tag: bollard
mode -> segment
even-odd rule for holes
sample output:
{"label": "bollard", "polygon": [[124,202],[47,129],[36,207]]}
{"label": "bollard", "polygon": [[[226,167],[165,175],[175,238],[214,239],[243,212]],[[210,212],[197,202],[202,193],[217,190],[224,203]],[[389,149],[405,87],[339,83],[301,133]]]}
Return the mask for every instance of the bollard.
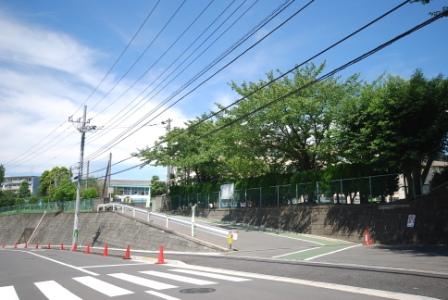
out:
{"label": "bollard", "polygon": [[164,247],[161,245],[159,249],[159,252],[157,264],[165,264],[164,257]]}
{"label": "bollard", "polygon": [[131,256],[130,245],[128,245],[126,250],[125,252],[125,256],[124,254],[123,259],[131,259]]}
{"label": "bollard", "polygon": [[109,244],[105,243],[103,252],[103,256],[108,256],[109,254],[108,249],[108,245]]}

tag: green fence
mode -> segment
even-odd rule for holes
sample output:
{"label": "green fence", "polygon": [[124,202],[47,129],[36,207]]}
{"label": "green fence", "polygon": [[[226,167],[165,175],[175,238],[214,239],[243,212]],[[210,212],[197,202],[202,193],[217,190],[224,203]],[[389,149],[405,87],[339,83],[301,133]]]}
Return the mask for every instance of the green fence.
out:
{"label": "green fence", "polygon": [[387,198],[392,200],[400,190],[407,187],[399,186],[399,174],[387,174],[381,175],[353,178],[347,178],[332,180],[325,182],[319,182],[297,183],[281,185],[260,187],[253,187],[234,190],[233,198],[224,202],[219,201],[219,192],[193,192],[181,191],[176,194],[171,194],[171,209],[185,208],[195,204],[203,208],[216,207],[214,208],[230,207],[234,208],[239,207],[276,207],[292,205],[303,203],[330,204],[328,203],[351,204],[355,204],[384,201]]}
{"label": "green fence", "polygon": [[[42,202],[32,204],[28,203],[18,205],[10,206],[0,207],[0,215],[7,215],[25,213],[41,213],[45,211],[48,212],[75,212],[75,201],[64,201],[46,202],[42,201]],[[90,212],[94,210],[93,203],[94,205],[94,199],[86,199],[80,201],[80,212]]]}

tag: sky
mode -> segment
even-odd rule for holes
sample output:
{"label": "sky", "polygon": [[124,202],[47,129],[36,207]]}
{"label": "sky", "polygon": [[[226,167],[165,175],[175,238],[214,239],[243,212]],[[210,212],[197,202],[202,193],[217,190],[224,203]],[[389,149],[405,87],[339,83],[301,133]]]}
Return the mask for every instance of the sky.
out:
{"label": "sky", "polygon": [[[169,118],[173,120],[172,126],[180,127],[188,120],[215,109],[217,104],[228,104],[238,98],[228,85],[233,81],[237,83],[260,80],[271,70],[286,71],[401,2],[389,0],[316,0],[264,40],[265,35],[309,1],[296,0],[268,24],[256,32],[232,52],[228,50],[281,4],[285,0],[172,0],[168,1],[146,0],[121,1],[115,0],[76,0],[0,1],[0,163],[5,166],[7,176],[26,175],[39,175],[45,170],[57,166],[73,167],[75,174],[80,151],[80,134],[73,123],[67,121],[71,115],[75,121],[81,117],[83,104],[87,106],[87,117],[97,130],[86,133],[85,159],[90,161],[90,171],[102,170],[90,176],[102,176],[111,151],[113,164],[154,143],[167,130],[162,122]],[[448,73],[448,17],[442,19],[411,35],[339,74],[343,78],[358,72],[362,80],[371,81],[383,74],[397,75],[407,78],[419,67],[428,78]],[[448,5],[448,1],[434,0],[428,5],[414,3],[408,4],[370,28],[313,61],[316,65],[325,62],[327,72],[430,17],[429,13]],[[118,179],[148,179],[155,175],[165,179],[166,170],[162,167],[147,166],[112,176]],[[205,79],[224,66],[257,41],[261,42],[187,96],[180,98]],[[128,168],[140,162],[134,158],[113,166],[112,173]],[[130,135],[111,149],[103,148],[119,137]],[[201,73],[211,62],[216,62],[209,71]],[[166,106],[177,100],[177,104],[162,112]],[[141,29],[130,45],[129,42],[143,23]],[[190,86],[181,90],[193,78],[197,78]],[[165,106],[160,104],[169,101]]]}

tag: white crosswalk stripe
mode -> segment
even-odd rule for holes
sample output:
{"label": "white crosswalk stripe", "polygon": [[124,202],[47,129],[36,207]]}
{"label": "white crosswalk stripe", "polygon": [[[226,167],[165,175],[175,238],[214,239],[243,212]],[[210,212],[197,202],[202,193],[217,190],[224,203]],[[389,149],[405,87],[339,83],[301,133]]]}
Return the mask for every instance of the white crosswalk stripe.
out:
{"label": "white crosswalk stripe", "polygon": [[82,300],[82,299],[75,295],[55,281],[51,280],[50,281],[46,281],[38,282],[34,283],[43,294],[50,300]]}
{"label": "white crosswalk stripe", "polygon": [[160,282],[137,276],[131,275],[124,273],[111,273],[113,274],[108,274],[109,276],[139,285],[153,289],[158,290],[162,290],[166,289],[177,288],[177,286]]}
{"label": "white crosswalk stripe", "polygon": [[181,299],[164,294],[159,292],[153,291],[146,291],[146,293],[150,294],[157,297],[167,300],[181,300]]}
{"label": "white crosswalk stripe", "polygon": [[220,274],[192,270],[186,269],[171,269],[170,271],[178,272],[187,274],[200,276],[217,279],[234,282],[237,282],[250,281],[250,279],[239,277],[231,276]]}
{"label": "white crosswalk stripe", "polygon": [[76,281],[101,293],[110,297],[120,296],[125,295],[133,294],[133,292],[122,288],[112,284],[106,282],[94,277],[90,276],[84,276],[82,277],[78,277],[72,278]]}
{"label": "white crosswalk stripe", "polygon": [[155,271],[140,271],[140,273],[163,278],[186,283],[197,285],[207,285],[216,284],[216,282],[209,281],[205,280],[188,277],[179,275],[161,272]]}
{"label": "white crosswalk stripe", "polygon": [[15,286],[3,286],[5,287],[0,287],[0,299],[5,300],[19,300],[18,296],[14,287]]}

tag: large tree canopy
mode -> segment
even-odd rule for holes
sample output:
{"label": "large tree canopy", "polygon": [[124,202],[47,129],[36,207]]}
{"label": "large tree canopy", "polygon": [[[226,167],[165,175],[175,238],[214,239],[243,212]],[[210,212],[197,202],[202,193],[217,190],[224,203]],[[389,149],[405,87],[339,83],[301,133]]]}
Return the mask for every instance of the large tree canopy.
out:
{"label": "large tree canopy", "polygon": [[138,155],[150,164],[176,167],[177,183],[196,183],[215,182],[261,176],[267,174],[288,174],[324,170],[344,166],[344,170],[357,169],[368,170],[372,173],[400,172],[406,175],[412,196],[420,193],[422,180],[426,175],[435,156],[447,148],[448,114],[448,80],[442,76],[427,80],[419,70],[408,80],[395,76],[384,76],[371,83],[360,81],[358,75],[351,76],[344,80],[337,78],[329,78],[312,85],[253,114],[239,123],[233,122],[265,104],[315,80],[323,70],[324,65],[316,66],[311,64],[296,71],[292,76],[277,81],[264,88],[259,88],[274,78],[274,72],[268,73],[266,79],[255,82],[231,83],[231,88],[239,94],[247,98],[216,116],[213,120],[201,121],[203,117],[186,123],[184,128],[177,128],[161,138],[155,146],[140,151]]}

